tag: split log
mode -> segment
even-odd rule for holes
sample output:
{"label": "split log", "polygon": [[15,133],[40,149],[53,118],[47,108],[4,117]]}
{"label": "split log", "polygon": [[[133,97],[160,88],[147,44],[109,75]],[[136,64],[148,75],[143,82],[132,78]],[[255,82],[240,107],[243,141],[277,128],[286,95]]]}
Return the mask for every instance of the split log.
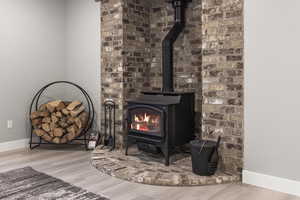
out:
{"label": "split log", "polygon": [[55,117],[57,116],[53,113],[51,116],[51,119],[53,123],[57,123],[59,121],[58,117]]}
{"label": "split log", "polygon": [[59,118],[62,118],[63,117],[62,113],[58,111],[58,112],[55,113],[55,116]]}
{"label": "split log", "polygon": [[68,141],[70,141],[76,138],[76,137],[75,133],[71,133],[71,132],[66,135]]}
{"label": "split log", "polygon": [[65,108],[64,110],[63,108],[61,112],[65,115],[66,115],[66,116],[70,114],[70,111],[69,110]]}
{"label": "split log", "polygon": [[55,137],[55,139],[54,137],[52,141],[57,144],[60,144],[61,143],[61,139],[59,137]]}
{"label": "split log", "polygon": [[58,123],[60,127],[65,128],[66,128],[70,125],[69,124],[63,121],[59,121],[59,123]]}
{"label": "split log", "polygon": [[43,123],[42,125],[42,129],[47,132],[50,132],[51,131],[50,126],[48,123]]}
{"label": "split log", "polygon": [[75,118],[73,117],[69,117],[71,118],[68,118],[67,122],[69,125],[73,125],[75,122]]}
{"label": "split log", "polygon": [[52,101],[47,103],[48,106],[51,106],[55,108],[59,106],[61,104],[62,104],[64,103],[60,100],[55,100],[57,101]]}
{"label": "split log", "polygon": [[57,101],[52,101],[47,103],[46,106],[48,111],[52,113],[56,110],[59,111],[63,109],[64,107],[65,109],[65,104],[60,100],[55,100]]}
{"label": "split log", "polygon": [[69,117],[70,116],[65,117],[67,116],[62,116],[64,117],[60,118],[60,122],[67,122],[67,121]]}
{"label": "split log", "polygon": [[50,116],[50,113],[46,111],[42,111],[44,112],[39,112],[40,117],[44,117],[42,118]]}
{"label": "split log", "polygon": [[88,117],[89,117],[87,112],[83,112],[79,115],[79,119],[80,119],[82,123],[82,127],[85,127],[88,121]]}
{"label": "split log", "polygon": [[49,123],[50,125],[51,121],[51,118],[50,117],[46,117],[42,119],[42,123]]}
{"label": "split log", "polygon": [[53,131],[53,135],[57,137],[59,137],[63,136],[64,132],[65,131],[61,128],[55,128]]}
{"label": "split log", "polygon": [[72,117],[75,117],[82,113],[85,109],[85,108],[83,105],[81,106],[75,110],[72,110],[70,113]]}
{"label": "split log", "polygon": [[32,112],[30,115],[31,120],[36,119],[42,117],[43,118],[44,117],[48,117],[49,115],[49,113],[45,111],[41,112],[39,111],[35,111],[37,112]]}
{"label": "split log", "polygon": [[74,101],[67,106],[67,110],[72,111],[77,107],[81,105],[82,103],[79,101]]}
{"label": "split log", "polygon": [[46,134],[47,134],[47,132],[41,129],[34,129],[33,132],[34,133],[38,136],[40,137]]}
{"label": "split log", "polygon": [[51,113],[53,113],[55,110],[55,106],[54,108],[51,104],[47,103],[49,104],[46,104],[47,110]]}
{"label": "split log", "polygon": [[30,116],[31,120],[36,119],[40,117],[40,112],[36,111],[37,112],[32,112]]}
{"label": "split log", "polygon": [[52,129],[49,133],[48,131],[49,137],[50,135],[52,139],[54,136],[54,131]]}
{"label": "split log", "polygon": [[42,134],[42,138],[46,141],[51,142],[51,141],[53,137],[49,136],[46,132],[43,136]]}
{"label": "split log", "polygon": [[81,119],[77,117],[77,119],[76,117],[74,121],[78,128],[81,129],[83,126],[83,124],[81,120],[79,120]]}
{"label": "split log", "polygon": [[35,118],[37,119],[33,119],[32,122],[32,126],[35,128],[37,128],[41,126],[42,122],[42,118]]}
{"label": "split log", "polygon": [[50,125],[50,130],[52,131],[59,126],[55,123],[53,122],[51,122]]}
{"label": "split log", "polygon": [[64,144],[68,142],[67,136],[63,136],[60,141],[60,143]]}
{"label": "split log", "polygon": [[68,133],[67,132],[67,137],[69,141],[75,139],[78,135],[79,137],[80,131],[76,126],[77,125],[73,125],[67,129]]}
{"label": "split log", "polygon": [[66,108],[66,104],[65,106],[64,102],[60,102],[58,106],[56,108],[57,111],[60,111]]}
{"label": "split log", "polygon": [[38,110],[42,112],[47,111],[47,105],[45,104],[43,104],[39,106]]}
{"label": "split log", "polygon": [[78,129],[76,125],[73,125],[67,128],[67,132],[70,133],[74,134],[76,137]]}

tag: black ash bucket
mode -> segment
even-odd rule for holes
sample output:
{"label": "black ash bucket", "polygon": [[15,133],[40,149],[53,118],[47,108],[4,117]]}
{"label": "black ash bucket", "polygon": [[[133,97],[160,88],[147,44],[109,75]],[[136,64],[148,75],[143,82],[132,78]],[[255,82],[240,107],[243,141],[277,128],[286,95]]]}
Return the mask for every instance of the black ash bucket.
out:
{"label": "black ash bucket", "polygon": [[217,142],[213,141],[205,140],[194,140],[190,142],[191,146],[192,160],[192,168],[194,173],[198,175],[205,176],[209,176],[214,175],[217,169],[219,157],[218,154],[218,150],[221,138],[219,137]]}

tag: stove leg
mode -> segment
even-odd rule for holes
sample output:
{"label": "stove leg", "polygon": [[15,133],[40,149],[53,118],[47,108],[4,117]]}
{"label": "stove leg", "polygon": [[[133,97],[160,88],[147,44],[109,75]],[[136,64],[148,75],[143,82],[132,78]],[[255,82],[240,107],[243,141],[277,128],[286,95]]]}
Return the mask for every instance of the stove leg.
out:
{"label": "stove leg", "polygon": [[165,165],[168,166],[170,165],[170,158],[168,157],[166,157]]}
{"label": "stove leg", "polygon": [[161,149],[165,158],[165,166],[169,166],[169,161],[170,157],[169,150],[168,148],[162,147]]}
{"label": "stove leg", "polygon": [[165,166],[169,166],[169,152],[167,149],[165,157]]}

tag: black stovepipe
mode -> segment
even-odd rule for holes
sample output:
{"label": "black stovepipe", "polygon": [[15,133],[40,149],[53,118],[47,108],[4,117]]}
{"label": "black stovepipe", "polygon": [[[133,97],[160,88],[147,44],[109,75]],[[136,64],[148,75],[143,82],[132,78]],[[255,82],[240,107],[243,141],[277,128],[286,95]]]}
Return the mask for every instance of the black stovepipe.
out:
{"label": "black stovepipe", "polygon": [[163,82],[163,86],[162,91],[165,92],[172,92],[174,91],[173,80],[173,45],[176,40],[185,27],[185,11],[187,4],[191,0],[172,0],[167,2],[173,3],[172,4],[175,11],[175,23],[164,39],[162,43],[162,68]]}

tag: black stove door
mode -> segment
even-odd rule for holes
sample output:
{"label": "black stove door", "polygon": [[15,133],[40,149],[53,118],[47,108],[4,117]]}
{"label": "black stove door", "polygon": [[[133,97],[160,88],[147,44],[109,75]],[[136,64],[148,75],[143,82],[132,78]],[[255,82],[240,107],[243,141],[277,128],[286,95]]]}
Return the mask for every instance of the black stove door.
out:
{"label": "black stove door", "polygon": [[147,105],[130,105],[128,108],[128,133],[143,136],[148,136],[163,137],[164,135],[164,119],[165,115],[163,110],[159,108],[153,106]]}

